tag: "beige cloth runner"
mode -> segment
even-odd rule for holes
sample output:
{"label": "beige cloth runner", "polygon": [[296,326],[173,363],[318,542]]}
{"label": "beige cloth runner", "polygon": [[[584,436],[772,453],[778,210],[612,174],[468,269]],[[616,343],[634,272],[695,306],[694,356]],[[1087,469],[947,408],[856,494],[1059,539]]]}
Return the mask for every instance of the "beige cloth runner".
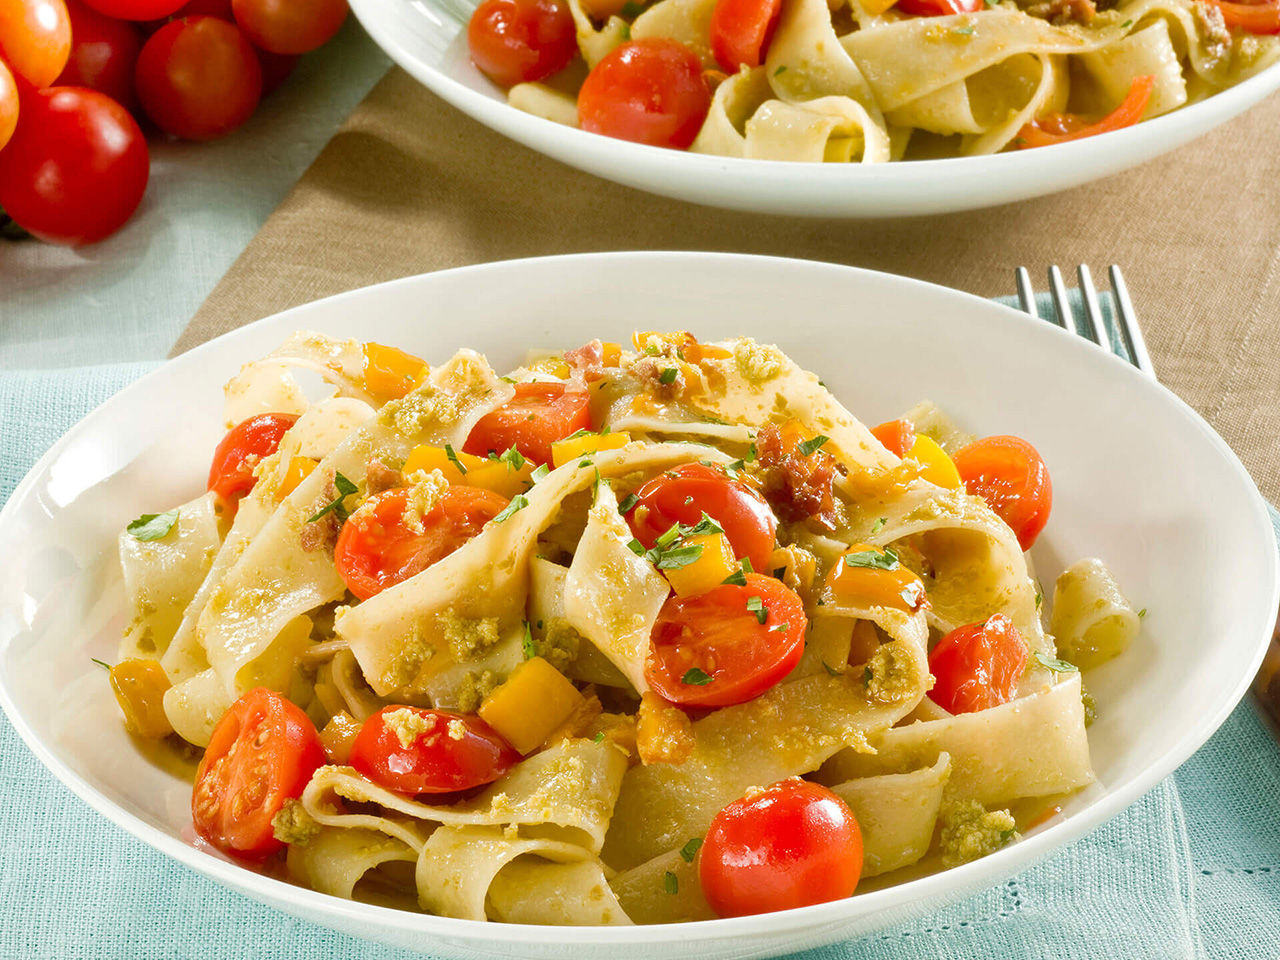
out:
{"label": "beige cloth runner", "polygon": [[396,68],[369,94],[209,296],[175,347],[176,352],[279,310],[345,290],[415,273],[492,260],[583,251],[626,249],[726,250],[829,260],[913,276],[989,297],[1013,292],[1013,267],[1026,264],[1042,287],[1045,266],[1089,263],[1101,279],[1105,265],[1117,261],[1125,270],[1160,379],[1202,413],[1238,452],[1269,499],[1280,499],[1280,250],[1280,96],[1171,155],[1112,178],[1050,197],[986,211],[893,221],[825,221],[730,213],[651,196],[570,169],[495,134],[439,100]]}

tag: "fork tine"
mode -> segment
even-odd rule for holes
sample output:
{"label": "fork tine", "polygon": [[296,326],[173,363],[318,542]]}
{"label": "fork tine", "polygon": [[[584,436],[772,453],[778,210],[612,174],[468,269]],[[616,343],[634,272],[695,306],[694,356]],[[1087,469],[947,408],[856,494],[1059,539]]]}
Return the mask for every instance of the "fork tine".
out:
{"label": "fork tine", "polygon": [[1089,327],[1087,335],[1097,343],[1110,351],[1113,347],[1104,323],[1096,288],[1093,283],[1090,269],[1086,264],[1080,264],[1077,268],[1077,275],[1085,312]]}
{"label": "fork tine", "polygon": [[1048,274],[1050,286],[1050,291],[1058,317],[1059,324],[1068,332],[1072,334],[1080,334],[1076,323],[1061,272],[1056,265],[1049,267]]}
{"label": "fork tine", "polygon": [[1031,282],[1029,273],[1026,268],[1020,266],[1015,271],[1017,292],[1021,309],[1035,319],[1040,319],[1036,303],[1034,291]]}
{"label": "fork tine", "polygon": [[1116,306],[1117,325],[1130,357],[1135,366],[1144,373],[1154,379],[1156,374],[1142,334],[1124,278],[1118,265],[1110,265],[1109,272],[1113,300]]}

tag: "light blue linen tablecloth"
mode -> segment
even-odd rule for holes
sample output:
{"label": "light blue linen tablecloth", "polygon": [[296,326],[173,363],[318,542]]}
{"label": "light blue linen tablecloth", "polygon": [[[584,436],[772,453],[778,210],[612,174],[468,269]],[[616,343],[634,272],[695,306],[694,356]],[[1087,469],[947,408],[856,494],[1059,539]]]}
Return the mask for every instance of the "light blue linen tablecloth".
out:
{"label": "light blue linen tablecloth", "polygon": [[[305,59],[298,77],[266,103],[248,127],[222,144],[157,146],[152,189],[138,220],[115,238],[82,254],[33,244],[0,244],[0,504],[44,449],[90,409],[158,364],[200,301],[387,63],[357,29],[348,29],[323,56]],[[1070,960],[1275,960],[1280,957],[1280,753],[1251,702],[1245,702],[1191,761],[1122,815],[1012,881],[925,920],[804,955],[806,960],[1036,958]],[[338,934],[269,910],[181,868],[89,810],[52,777],[0,717],[0,960],[77,960],[81,958],[184,958],[212,960],[341,956],[353,960],[407,960],[408,955]]]}

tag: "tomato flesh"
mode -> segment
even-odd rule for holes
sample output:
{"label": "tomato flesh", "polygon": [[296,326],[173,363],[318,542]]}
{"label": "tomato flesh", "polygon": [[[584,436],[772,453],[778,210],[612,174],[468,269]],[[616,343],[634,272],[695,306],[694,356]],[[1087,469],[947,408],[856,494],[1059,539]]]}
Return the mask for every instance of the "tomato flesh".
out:
{"label": "tomato flesh", "polygon": [[224,852],[248,858],[262,858],[284,847],[273,835],[272,820],[288,799],[299,797],[315,770],[327,761],[316,729],[305,713],[280,694],[262,687],[247,692],[229,708],[215,728],[197,771],[192,797],[192,818],[197,833]]}
{"label": "tomato flesh", "polygon": [[698,57],[685,46],[673,40],[651,38],[623,43],[598,62],[580,88],[578,99],[580,127],[591,132],[653,146],[686,150],[695,139],[710,108],[711,97]]}
{"label": "tomato flesh", "polygon": [[717,0],[710,21],[710,41],[712,52],[718,64],[728,74],[737,73],[742,66],[757,67],[764,61],[767,49],[781,12],[781,0]]}
{"label": "tomato flesh", "polygon": [[1046,146],[1067,142],[1121,129],[1133,125],[1141,120],[1154,88],[1154,77],[1149,74],[1133,78],[1129,93],[1119,106],[1104,118],[1092,123],[1075,114],[1057,113],[1042,117],[1021,127],[1013,142],[1021,148]]}
{"label": "tomato flesh", "polygon": [[1002,614],[995,614],[986,621],[956,628],[938,641],[927,660],[935,682],[928,694],[933,701],[953,713],[968,713],[997,706],[1011,699],[1027,662],[1027,645],[1010,619]]}
{"label": "tomato flesh", "polygon": [[384,708],[367,719],[352,744],[350,762],[363,776],[388,789],[407,794],[448,793],[470,789],[497,780],[521,760],[521,756],[498,734],[478,717],[422,708],[392,705]]}
{"label": "tomato flesh", "polygon": [[392,489],[370,498],[342,527],[335,549],[334,561],[338,572],[351,592],[363,600],[413,576],[455,551],[481,531],[484,525],[507,506],[508,499],[488,489],[457,485],[448,487],[431,510],[421,518],[422,531],[411,528],[404,519],[409,505],[409,488]]}
{"label": "tomato flesh", "polygon": [[906,419],[898,419],[879,424],[871,430],[872,435],[888,450],[899,458],[905,457],[915,441],[915,428],[913,423]]}
{"label": "tomato flesh", "polygon": [[853,894],[861,875],[863,860],[863,844],[859,824],[846,803],[828,788],[793,777],[774,784],[725,806],[714,818],[700,851],[698,868],[702,889],[710,906],[720,917],[734,917],[790,909],[845,898]]}
{"label": "tomato flesh", "polygon": [[1261,35],[1272,35],[1280,33],[1280,2],[1239,3],[1228,0],[1209,0],[1213,5],[1218,7],[1222,12],[1225,24],[1229,27],[1242,29],[1250,33]]}
{"label": "tomato flesh", "polygon": [[56,85],[85,87],[102,92],[130,110],[135,109],[134,69],[142,44],[141,34],[133,23],[108,17],[78,0],[66,0],[72,28],[72,42],[70,56],[64,69],[57,79]]}
{"label": "tomato flesh", "polygon": [[774,549],[777,521],[764,498],[744,482],[730,477],[720,468],[698,463],[684,465],[663,473],[643,485],[637,492],[638,501],[627,518],[634,535],[648,550],[673,524],[696,525],[704,512],[722,527],[737,558],[746,557],[757,571],[767,569],[769,555]]}
{"label": "tomato flesh", "polygon": [[1047,523],[1052,508],[1052,486],[1048,469],[1042,457],[1031,444],[1015,436],[995,436],[979,440],[957,452],[952,459],[968,492],[985,500],[995,513],[1012,529],[1024,551],[1030,549]]}
{"label": "tomato flesh", "polygon": [[668,598],[651,630],[651,645],[645,668],[645,680],[664,698],[682,706],[719,707],[744,702],[760,695],[783,679],[799,661],[803,651],[807,621],[801,598],[777,579],[754,573],[745,575],[746,585],[724,584],[700,595]]}
{"label": "tomato flesh", "polygon": [[519,83],[543,80],[564,68],[578,52],[575,25],[569,7],[560,0],[485,0],[475,8],[468,25],[468,41],[471,59],[479,69],[501,86],[510,87]]}
{"label": "tomato flesh", "polygon": [[915,16],[943,16],[977,12],[983,9],[985,0],[897,0],[896,9],[900,12]]}
{"label": "tomato flesh", "polygon": [[216,448],[208,477],[207,488],[232,505],[249,492],[257,482],[252,470],[264,458],[276,452],[285,433],[298,419],[296,415],[276,413],[254,415],[238,424],[230,430]]}
{"label": "tomato flesh", "polygon": [[464,452],[480,457],[493,453],[500,454],[512,447],[525,457],[538,464],[552,462],[551,444],[583,429],[591,429],[587,392],[579,390],[568,390],[564,384],[547,382],[516,383],[514,397],[504,405],[481,418],[472,430],[463,447]]}

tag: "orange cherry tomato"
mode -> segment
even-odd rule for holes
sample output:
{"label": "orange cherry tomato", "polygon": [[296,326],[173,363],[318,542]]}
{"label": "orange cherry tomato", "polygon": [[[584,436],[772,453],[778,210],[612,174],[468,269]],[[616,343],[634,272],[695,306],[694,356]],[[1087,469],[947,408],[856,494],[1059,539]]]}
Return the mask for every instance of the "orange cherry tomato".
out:
{"label": "orange cherry tomato", "polygon": [[900,459],[911,449],[915,439],[915,428],[913,423],[906,419],[898,419],[879,424],[870,431],[884,447]]}
{"label": "orange cherry tomato", "polygon": [[928,664],[935,683],[928,695],[933,701],[953,713],[973,712],[997,706],[1010,700],[1027,663],[1027,645],[1009,618],[1002,614],[995,614],[986,621],[957,628],[940,639],[929,655]]}
{"label": "orange cherry tomato", "polygon": [[135,65],[142,46],[142,38],[136,24],[106,16],[79,0],[66,0],[72,31],[72,42],[70,56],[64,69],[57,79],[56,85],[85,87],[102,92],[130,110],[136,110],[137,104],[134,87]]}
{"label": "orange cherry tomato", "polygon": [[276,452],[285,433],[299,419],[295,414],[268,413],[251,417],[233,427],[216,447],[206,487],[233,505],[251,490],[257,481],[252,469],[264,458]]}
{"label": "orange cherry tomato", "polygon": [[696,596],[668,598],[651,630],[651,645],[645,668],[645,679],[665,699],[682,706],[717,707],[744,702],[760,695],[783,679],[798,663],[803,651],[807,620],[801,598],[773,577],[753,573],[745,575],[746,585],[723,584]]}
{"label": "orange cherry tomato", "polygon": [[39,89],[51,85],[62,71],[70,53],[72,39],[70,18],[63,0],[0,0],[0,60],[6,61],[11,71]]}
{"label": "orange cherry tomato", "polygon": [[519,83],[542,80],[563,69],[578,52],[574,20],[568,6],[561,0],[484,0],[475,9],[469,21],[467,35],[471,59],[480,70],[501,86],[510,87]]}
{"label": "orange cherry tomato", "polygon": [[334,36],[346,19],[348,11],[347,0],[232,0],[231,6],[236,23],[257,48],[275,54],[302,54],[318,48]]}
{"label": "orange cherry tomato", "polygon": [[685,149],[694,141],[710,108],[711,97],[698,57],[686,47],[674,40],[650,38],[622,44],[597,63],[581,86],[578,97],[580,128],[596,133],[653,146]]}
{"label": "orange cherry tomato", "polygon": [[17,85],[13,76],[4,62],[0,60],[0,150],[8,143],[16,127],[19,111],[19,95]]}
{"label": "orange cherry tomato", "polygon": [[710,43],[712,52],[717,62],[727,74],[736,74],[742,66],[757,67],[763,62],[781,12],[782,0],[717,0],[710,21]]}
{"label": "orange cherry tomato", "polygon": [[1110,114],[1097,122],[1091,123],[1075,114],[1056,113],[1038,119],[1022,127],[1013,142],[1021,148],[1046,146],[1084,138],[1130,126],[1141,120],[1154,88],[1154,77],[1149,74],[1133,78],[1130,90],[1124,101]]}
{"label": "orange cherry tomato", "polygon": [[215,728],[196,775],[191,804],[193,823],[198,834],[226,853],[249,858],[263,858],[285,846],[273,835],[272,820],[287,800],[299,797],[315,770],[327,761],[317,730],[304,712],[280,694],[262,687],[247,692],[229,708]]}
{"label": "orange cherry tomato", "polygon": [[860,878],[863,864],[862,834],[856,819],[844,800],[824,786],[790,777],[725,806],[713,820],[699,854],[699,879],[708,903],[721,918],[766,913],[827,902],[852,896]]}
{"label": "orange cherry tomato", "polygon": [[[391,705],[367,718],[352,744],[350,762],[355,769],[372,781],[388,789],[407,794],[448,793],[470,789],[497,780],[523,758],[498,734],[479,717],[423,708]],[[411,742],[405,746],[397,729],[386,723],[386,715],[406,710],[414,715]]]}
{"label": "orange cherry tomato", "polygon": [[644,484],[637,492],[638,500],[627,518],[634,535],[648,549],[653,547],[657,538],[677,523],[693,526],[699,522],[704,512],[721,525],[736,557],[746,557],[756,570],[767,570],[769,556],[774,549],[777,521],[764,498],[744,482],[729,477],[721,468],[696,463],[684,465],[663,473]]}
{"label": "orange cherry tomato", "polygon": [[513,399],[480,419],[464,443],[464,451],[477,456],[485,456],[491,452],[499,454],[512,447],[537,464],[552,462],[551,444],[583,429],[591,429],[587,392],[579,390],[570,390],[562,383],[534,382],[516,384]]}
{"label": "orange cherry tomato", "polygon": [[953,462],[969,493],[982,498],[1015,533],[1023,550],[1029,550],[1047,523],[1052,508],[1052,485],[1046,464],[1034,447],[1026,441],[1014,436],[995,436],[976,441],[955,454]]}
{"label": "orange cherry tomato", "polygon": [[1229,0],[1208,0],[1221,10],[1225,24],[1229,27],[1241,29],[1247,32],[1260,35],[1272,35],[1280,33],[1280,2],[1245,3],[1229,2]]}
{"label": "orange cherry tomato", "polygon": [[338,572],[351,592],[363,600],[413,576],[455,551],[479,532],[483,526],[507,506],[507,498],[485,489],[454,484],[446,490],[432,509],[421,519],[422,531],[415,530],[406,523],[405,514],[409,504],[409,488],[396,488],[373,496],[345,522],[336,543],[334,561]]}

